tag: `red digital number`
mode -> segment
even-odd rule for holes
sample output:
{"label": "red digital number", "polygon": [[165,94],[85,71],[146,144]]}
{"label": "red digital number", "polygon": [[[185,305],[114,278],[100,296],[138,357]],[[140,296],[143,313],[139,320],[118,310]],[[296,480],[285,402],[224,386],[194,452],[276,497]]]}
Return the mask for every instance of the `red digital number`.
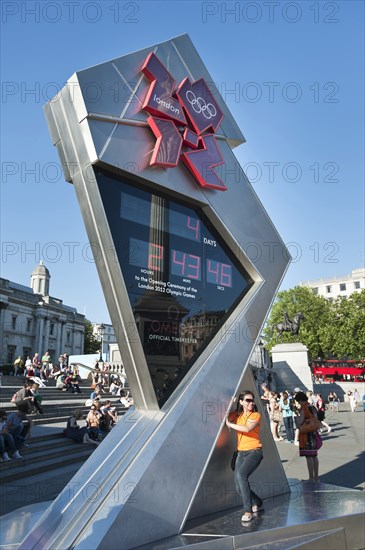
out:
{"label": "red digital number", "polygon": [[[192,218],[189,216],[187,216],[187,227],[195,232],[195,238],[198,242],[200,239],[199,240],[200,235],[200,221],[194,218]],[[196,224],[195,226],[191,224],[192,220],[195,220]]]}
{"label": "red digital number", "polygon": [[[218,262],[214,262],[216,269],[212,268],[212,263],[209,259],[208,261],[208,272],[214,275],[215,275],[215,283],[218,284],[219,282],[219,264]],[[210,280],[209,282],[211,282]]]}
{"label": "red digital number", "polygon": [[[172,260],[175,265],[180,265],[181,267],[181,276],[185,276],[185,262],[186,254],[175,250],[172,250],[173,254],[173,258]],[[179,261],[177,258],[177,254],[181,254],[182,256],[182,261]]]}
{"label": "red digital number", "polygon": [[[198,256],[193,255],[189,254],[189,262],[188,267],[192,269],[194,273],[189,273],[188,272],[187,277],[200,280],[201,279],[200,272],[200,268],[201,258]],[[193,260],[193,263],[191,263],[191,260]]]}
{"label": "red digital number", "polygon": [[193,279],[201,280],[201,257],[185,253],[181,251],[172,250],[172,262],[174,266],[180,266],[172,269],[172,274],[190,278]]}
{"label": "red digital number", "polygon": [[162,266],[163,259],[164,247],[156,244],[150,243],[149,244],[149,245],[148,268],[154,270],[159,271],[163,271]]}
{"label": "red digital number", "polygon": [[220,284],[223,286],[231,287],[232,285],[231,280],[232,280],[231,276],[232,270],[231,265],[227,264],[219,264],[221,268]]}

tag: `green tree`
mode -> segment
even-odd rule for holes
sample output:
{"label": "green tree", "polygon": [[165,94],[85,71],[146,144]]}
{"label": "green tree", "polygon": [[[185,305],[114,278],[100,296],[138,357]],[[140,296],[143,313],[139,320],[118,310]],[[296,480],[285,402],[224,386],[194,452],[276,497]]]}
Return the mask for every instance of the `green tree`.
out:
{"label": "green tree", "polygon": [[327,335],[327,343],[325,337],[329,329],[329,324],[331,320],[331,306],[330,302],[320,296],[316,295],[312,289],[302,286],[298,286],[286,291],[282,291],[278,293],[276,301],[273,306],[269,319],[264,330],[264,336],[267,342],[267,348],[270,350],[276,343],[277,332],[275,326],[278,323],[283,322],[285,311],[291,320],[295,314],[301,312],[304,316],[304,320],[301,322],[299,335],[297,336],[285,331],[282,338],[279,342],[300,342],[308,347],[310,357],[322,357],[328,353],[325,344],[329,345],[331,339]]}
{"label": "green tree", "polygon": [[332,304],[332,320],[329,331],[327,333],[328,345],[333,355],[338,358],[347,358],[356,360],[365,358],[365,289],[358,293],[353,293],[347,298],[340,298]]}
{"label": "green tree", "polygon": [[84,348],[84,354],[88,354],[95,353],[99,352],[101,345],[100,341],[93,335],[93,328],[92,324],[89,320],[85,319]]}

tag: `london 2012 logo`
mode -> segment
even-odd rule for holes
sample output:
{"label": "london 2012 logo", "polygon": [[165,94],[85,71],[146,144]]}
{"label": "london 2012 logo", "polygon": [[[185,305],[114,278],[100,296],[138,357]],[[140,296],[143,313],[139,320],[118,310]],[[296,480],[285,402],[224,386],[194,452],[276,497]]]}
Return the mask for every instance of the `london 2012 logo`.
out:
{"label": "london 2012 logo", "polygon": [[203,114],[204,117],[209,120],[209,119],[214,118],[217,114],[217,110],[215,106],[211,103],[206,103],[205,99],[201,97],[197,97],[192,90],[187,90],[185,95],[186,99],[192,107],[195,113],[199,114]]}
{"label": "london 2012 logo", "polygon": [[203,78],[193,82],[187,77],[177,86],[175,80],[155,54],[151,52],[146,59],[141,69],[144,75],[149,79],[150,83],[142,108],[151,115],[146,120],[157,140],[150,161],[151,166],[176,167],[180,159],[202,187],[225,191],[227,187],[213,169],[224,162],[223,158],[218,146],[214,135],[222,121],[224,115]]}

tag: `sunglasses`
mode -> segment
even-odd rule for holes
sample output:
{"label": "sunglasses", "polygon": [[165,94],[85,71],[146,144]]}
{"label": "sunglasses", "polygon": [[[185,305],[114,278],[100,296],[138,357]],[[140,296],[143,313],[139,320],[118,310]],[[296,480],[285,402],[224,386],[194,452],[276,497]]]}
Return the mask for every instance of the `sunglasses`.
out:
{"label": "sunglasses", "polygon": [[244,399],[245,402],[249,403],[253,403],[254,401],[254,399],[251,399],[247,398],[249,399]]}

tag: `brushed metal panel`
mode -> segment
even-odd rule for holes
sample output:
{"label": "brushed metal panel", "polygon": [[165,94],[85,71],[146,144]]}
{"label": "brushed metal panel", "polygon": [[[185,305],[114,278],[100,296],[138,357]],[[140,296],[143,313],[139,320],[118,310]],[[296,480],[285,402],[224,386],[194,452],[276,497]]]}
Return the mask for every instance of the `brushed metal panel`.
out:
{"label": "brushed metal panel", "polygon": [[77,106],[72,99],[78,96],[75,90],[68,84],[62,89],[62,99],[60,103],[60,107],[61,111],[58,115],[58,119],[62,125],[62,131],[68,139],[62,141],[66,155],[69,159],[78,163],[80,170],[96,160],[96,151],[90,135],[85,125],[79,124],[79,119],[80,113],[76,111]]}
{"label": "brushed metal panel", "polygon": [[88,119],[83,122],[88,125],[88,129],[92,138],[98,158],[102,158],[104,148],[107,148],[109,140],[112,139],[114,133],[117,127],[118,126],[114,123],[107,122],[103,121],[103,122]]}
{"label": "brushed metal panel", "polygon": [[59,156],[65,179],[68,182],[72,182],[73,175],[73,171],[71,166],[67,161],[67,159],[64,152],[63,146],[61,141],[59,141],[56,145],[57,151]]}
{"label": "brushed metal panel", "polygon": [[[78,166],[78,157],[75,151],[72,143],[67,121],[65,117],[65,111],[63,107],[63,102],[61,97],[60,101],[55,102],[51,102],[51,106],[53,114],[58,130],[60,136],[66,162],[74,166]],[[61,90],[64,95],[66,92],[66,87]]]}
{"label": "brushed metal panel", "polygon": [[124,106],[131,93],[120,74],[111,62],[107,62],[88,69],[77,72],[77,77],[80,87],[80,92],[83,99],[85,111],[86,114],[91,112],[107,114],[118,117],[120,117]]}
{"label": "brushed metal panel", "polygon": [[47,120],[48,126],[52,141],[53,145],[56,145],[60,140],[60,136],[54,116],[52,109],[52,106],[51,101],[44,106],[44,112]]}

